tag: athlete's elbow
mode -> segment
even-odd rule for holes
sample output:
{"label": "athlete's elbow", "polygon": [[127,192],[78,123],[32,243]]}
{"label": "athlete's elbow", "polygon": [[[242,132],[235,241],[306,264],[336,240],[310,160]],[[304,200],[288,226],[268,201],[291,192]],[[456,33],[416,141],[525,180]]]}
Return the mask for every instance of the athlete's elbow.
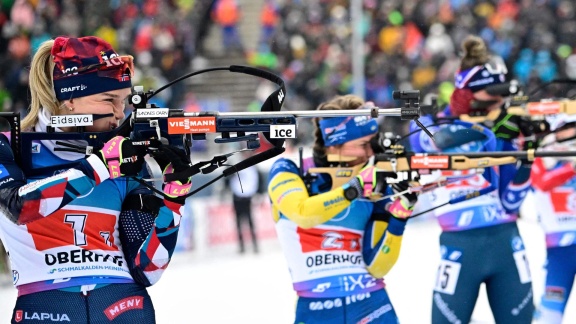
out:
{"label": "athlete's elbow", "polygon": [[306,229],[310,229],[316,226],[321,224],[321,223],[311,218],[303,217],[299,216],[301,217],[287,217],[290,219],[295,223],[301,228]]}
{"label": "athlete's elbow", "polygon": [[367,268],[368,272],[375,278],[379,278],[378,279],[382,278],[388,274],[391,269],[393,265],[388,265],[390,266],[368,267]]}

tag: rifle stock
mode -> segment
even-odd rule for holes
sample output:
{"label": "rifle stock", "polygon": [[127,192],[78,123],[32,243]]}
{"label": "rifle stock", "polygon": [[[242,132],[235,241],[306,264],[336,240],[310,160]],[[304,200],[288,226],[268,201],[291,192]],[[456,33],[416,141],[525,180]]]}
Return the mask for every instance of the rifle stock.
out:
{"label": "rifle stock", "polygon": [[[405,152],[376,154],[374,158],[374,165],[380,172],[393,173],[396,177],[385,177],[388,184],[406,180],[417,181],[424,175],[428,175],[436,171],[463,170],[475,170],[479,172],[488,167],[497,166],[516,163],[520,158],[533,161],[535,157],[557,157],[576,156],[576,151],[552,152],[530,150],[524,151],[500,152],[443,153],[421,153]],[[332,189],[343,185],[359,173],[363,165],[351,166],[315,167],[307,171],[312,174],[329,174],[332,180]],[[345,164],[357,159],[353,157],[336,155],[328,155],[328,161]],[[415,185],[423,185],[419,183]]]}
{"label": "rifle stock", "polygon": [[[576,114],[576,100],[563,100],[557,101],[544,100],[537,102],[528,102],[508,107],[506,110],[508,114],[529,117],[533,120],[542,120],[546,115],[565,114]],[[465,114],[459,116],[460,120],[473,123],[483,123],[487,121],[495,121],[500,114],[500,110],[493,110],[484,115],[477,116]]]}
{"label": "rifle stock", "polygon": [[339,187],[343,185],[350,180],[359,173],[363,166],[364,165],[359,165],[351,167],[315,167],[308,169],[308,172],[314,174],[329,174],[332,180],[332,189]]}

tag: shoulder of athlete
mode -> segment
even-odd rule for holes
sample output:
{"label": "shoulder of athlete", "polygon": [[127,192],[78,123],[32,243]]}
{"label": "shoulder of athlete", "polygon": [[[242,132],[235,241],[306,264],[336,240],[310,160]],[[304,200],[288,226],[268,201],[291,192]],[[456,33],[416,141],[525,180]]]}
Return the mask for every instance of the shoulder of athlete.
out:
{"label": "shoulder of athlete", "polygon": [[282,172],[288,172],[292,173],[299,174],[299,170],[297,166],[293,161],[286,158],[280,158],[274,162],[269,172],[269,181],[274,178],[274,176]]}

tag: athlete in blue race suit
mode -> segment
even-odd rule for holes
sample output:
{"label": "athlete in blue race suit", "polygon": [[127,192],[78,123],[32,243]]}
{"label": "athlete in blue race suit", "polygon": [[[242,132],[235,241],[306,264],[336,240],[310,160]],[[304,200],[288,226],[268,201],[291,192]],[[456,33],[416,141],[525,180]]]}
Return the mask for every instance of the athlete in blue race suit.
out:
{"label": "athlete in blue race suit", "polygon": [[[511,164],[487,169],[480,175],[473,171],[455,172],[443,172],[447,176],[467,176],[461,180],[434,190],[431,194],[422,195],[420,201],[429,201],[431,207],[475,191],[482,191],[484,195],[438,208],[433,211],[441,226],[440,244],[441,258],[433,295],[432,323],[469,323],[478,295],[481,283],[485,284],[491,309],[497,323],[530,323],[534,309],[530,274],[523,242],[516,224],[518,210],[530,186],[529,180],[531,164],[524,160],[519,166]],[[484,105],[488,109],[498,109],[503,98],[496,96],[491,96],[483,89],[487,86],[504,82],[504,70],[489,64],[484,43],[478,37],[468,37],[463,44],[464,55],[448,113],[457,116],[470,113],[472,103],[479,106]],[[497,138],[491,130],[482,126],[458,121],[452,121],[443,125],[429,126],[437,142],[432,142],[428,136],[422,132],[415,133],[410,139],[413,152],[455,152],[508,151],[517,150],[510,140],[514,137],[502,135]],[[509,122],[510,117],[505,114],[497,120],[494,130],[498,134],[515,129]],[[420,119],[425,126],[434,124],[433,119],[424,117]],[[411,130],[418,130],[417,124],[411,123]]]}

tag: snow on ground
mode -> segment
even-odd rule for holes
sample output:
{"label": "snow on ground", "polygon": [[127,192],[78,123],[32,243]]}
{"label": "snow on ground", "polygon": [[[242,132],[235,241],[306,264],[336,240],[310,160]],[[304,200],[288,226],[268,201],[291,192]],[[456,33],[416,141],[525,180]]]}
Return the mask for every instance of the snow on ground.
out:
{"label": "snow on ground", "polygon": [[[201,323],[278,323],[292,323],[296,297],[292,290],[286,263],[276,239],[269,239],[261,242],[261,251],[258,255],[248,251],[245,255],[238,255],[234,245],[207,250],[203,253],[187,252],[176,254],[172,263],[158,284],[149,289],[155,306],[158,324]],[[412,220],[407,228],[399,260],[386,279],[389,294],[402,323],[417,324],[430,322],[432,288],[435,277],[439,253],[437,240],[440,231],[434,220]],[[539,303],[544,275],[542,268],[545,256],[544,235],[531,216],[518,223],[527,248],[533,278],[535,301]],[[17,291],[5,282],[0,287],[0,323],[9,323]],[[473,316],[473,324],[494,323],[485,294],[482,291]],[[576,303],[572,297],[568,307],[565,323],[576,323]]]}

